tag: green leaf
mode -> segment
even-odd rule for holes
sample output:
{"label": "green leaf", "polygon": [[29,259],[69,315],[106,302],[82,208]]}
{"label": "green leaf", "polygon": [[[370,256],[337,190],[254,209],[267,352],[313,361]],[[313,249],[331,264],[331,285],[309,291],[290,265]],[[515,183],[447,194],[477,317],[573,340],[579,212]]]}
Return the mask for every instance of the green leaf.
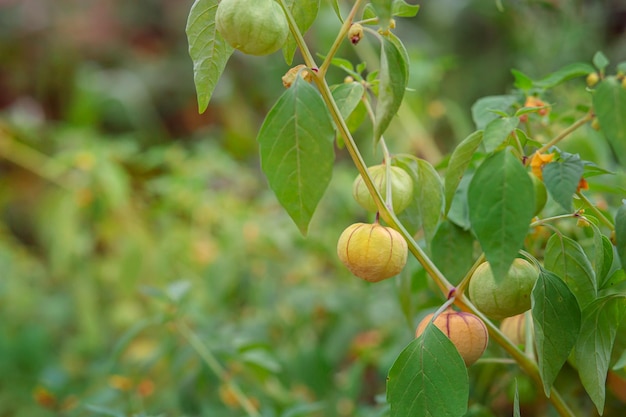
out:
{"label": "green leaf", "polygon": [[[429,244],[436,230],[438,224],[441,218],[443,206],[443,188],[439,175],[429,162],[415,157],[411,155],[397,155],[394,159],[394,164],[402,168],[410,174],[413,180],[414,190],[414,196],[411,206],[415,209],[407,208],[400,216],[401,220],[409,220],[409,224],[418,224],[423,228],[426,242]],[[407,219],[408,215],[412,219]]]}
{"label": "green leaf", "polygon": [[338,0],[331,0],[331,4],[335,13],[342,24],[344,21],[344,19],[342,18]]}
{"label": "green leaf", "polygon": [[562,278],[576,297],[579,304],[583,308],[597,297],[597,285],[595,273],[591,263],[579,243],[568,237],[554,234],[547,241],[544,257],[544,267]]}
{"label": "green leaf", "polygon": [[515,79],[515,81],[514,85],[517,89],[524,90],[528,90],[532,88],[533,87],[533,83],[532,79],[525,74],[524,75],[521,71],[514,69],[511,70],[511,71]]}
{"label": "green leaf", "polygon": [[567,359],[577,340],[580,331],[581,317],[580,309],[575,297],[565,283],[556,274],[542,269],[531,294],[532,304],[532,313],[539,371],[544,385],[545,395],[549,396],[552,385],[558,373]]}
{"label": "green leaf", "polygon": [[609,64],[610,62],[606,56],[600,51],[599,51],[594,54],[592,61],[595,67],[602,73],[604,73],[604,71]]}
{"label": "green leaf", "polygon": [[581,330],[575,349],[575,361],[582,384],[596,406],[598,412],[602,414],[604,407],[606,378],[610,363],[611,353],[619,325],[626,315],[626,295],[611,295],[599,299],[590,304],[583,310]]}
{"label": "green leaf", "polygon": [[609,238],[603,235],[602,237],[603,257],[603,263],[602,267],[596,273],[596,277],[598,284],[598,288],[604,288],[610,276],[614,261],[614,248]]}
{"label": "green leaf", "polygon": [[445,208],[444,213],[447,214],[451,206],[453,198],[464,174],[472,159],[474,154],[482,142],[483,138],[483,131],[479,130],[471,134],[458,144],[454,150],[450,158],[444,179],[445,197]]}
{"label": "green leaf", "polygon": [[473,120],[478,130],[484,129],[489,122],[499,117],[494,111],[506,112],[511,109],[512,105],[517,101],[517,97],[513,95],[499,95],[497,96],[489,96],[478,99],[472,106],[471,111]]}
{"label": "green leaf", "polygon": [[467,370],[461,357],[454,345],[436,326],[430,323],[426,328],[422,335],[410,343],[400,354],[390,369],[387,380],[387,400],[391,407],[391,417],[421,416],[428,417],[462,417],[467,410],[469,391],[469,384]]}
{"label": "green leaf", "polygon": [[212,94],[229,58],[234,50],[221,36],[216,30],[215,21],[215,16],[219,0],[196,0],[192,6],[187,20],[186,31],[189,47],[189,53],[193,62],[195,88],[196,86],[199,113],[203,113],[207,108]]}
{"label": "green leaf", "polygon": [[572,63],[548,75],[540,80],[534,82],[535,87],[547,89],[554,87],[568,80],[578,77],[585,76],[590,73],[595,71],[594,67],[586,63]]}
{"label": "green leaf", "polygon": [[573,196],[577,189],[581,177],[584,171],[584,165],[580,158],[577,154],[568,154],[563,158],[549,163],[544,166],[542,170],[544,183],[550,194],[557,203],[567,211],[571,211]]}
{"label": "green leaf", "polygon": [[620,260],[622,268],[626,271],[626,204],[622,204],[618,209],[615,218],[615,232],[616,248],[617,254]]}
{"label": "green leaf", "polygon": [[503,151],[495,154],[487,159],[480,165],[471,181],[468,192],[469,215],[471,224],[495,276],[505,276],[524,241],[535,208],[533,184],[521,162],[510,151]]}
{"label": "green leaf", "polygon": [[494,151],[504,142],[519,123],[519,117],[503,117],[491,121],[486,126],[484,131],[483,144],[487,153],[490,153]]}
{"label": "green leaf", "polygon": [[420,8],[420,5],[412,5],[407,3],[403,0],[394,0],[393,4],[392,13],[393,16],[402,17],[412,17],[416,16]]}
{"label": "green leaf", "polygon": [[379,77],[378,101],[376,106],[374,128],[374,139],[376,144],[387,128],[400,107],[405,91],[408,80],[408,63],[406,60],[406,52],[401,43],[395,42],[388,37],[383,37],[381,52],[381,63]]}
{"label": "green leaf", "polygon": [[386,29],[389,27],[391,18],[392,16],[393,2],[388,0],[371,0],[371,4],[374,10],[375,15],[379,18],[379,24],[382,28]]}
{"label": "green leaf", "polygon": [[446,213],[446,217],[451,221],[465,230],[470,230],[471,226],[469,214],[468,199],[468,189],[474,174],[474,170],[468,170],[463,176],[460,183],[459,183],[451,203],[449,211]]}
{"label": "green leaf", "polygon": [[[284,0],[285,6],[291,13],[297,25],[300,32],[304,35],[314,22],[319,11],[320,1],[318,0]],[[293,59],[297,45],[293,35],[291,31],[283,48],[283,54],[285,61],[288,65],[292,64]]]}
{"label": "green leaf", "polygon": [[341,115],[344,119],[347,119],[361,101],[364,93],[364,88],[362,84],[355,82],[350,83],[345,83],[334,86],[330,89],[340,111]]}
{"label": "green leaf", "polygon": [[431,258],[433,262],[444,275],[453,285],[457,285],[474,263],[474,239],[471,233],[448,220],[445,220],[440,223],[434,236],[431,242]]}
{"label": "green leaf", "polygon": [[294,84],[286,90],[268,114],[257,137],[260,147],[261,167],[279,201],[294,221],[302,233],[306,234],[312,216],[331,179],[334,159],[334,128],[324,102],[315,88],[297,76]]}
{"label": "green leaf", "polygon": [[593,96],[593,106],[602,131],[613,149],[616,156],[622,166],[626,166],[626,90],[615,77],[607,77],[598,85]]}

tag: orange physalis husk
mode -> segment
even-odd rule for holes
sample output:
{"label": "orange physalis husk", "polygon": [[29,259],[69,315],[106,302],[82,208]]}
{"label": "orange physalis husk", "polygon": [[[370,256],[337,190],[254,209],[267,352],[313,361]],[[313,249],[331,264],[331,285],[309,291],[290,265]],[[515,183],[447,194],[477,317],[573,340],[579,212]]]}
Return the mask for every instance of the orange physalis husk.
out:
{"label": "orange physalis husk", "polygon": [[530,166],[533,174],[539,179],[543,179],[542,174],[542,170],[545,165],[553,160],[555,155],[554,153],[548,154],[542,154],[536,151],[531,158]]}

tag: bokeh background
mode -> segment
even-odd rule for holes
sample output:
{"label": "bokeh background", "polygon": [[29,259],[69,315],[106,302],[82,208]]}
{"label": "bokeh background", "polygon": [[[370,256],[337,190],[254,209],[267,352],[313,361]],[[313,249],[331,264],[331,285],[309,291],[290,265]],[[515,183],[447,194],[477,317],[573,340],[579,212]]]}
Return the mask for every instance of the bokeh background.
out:
{"label": "bokeh background", "polygon": [[[0,416],[246,416],[384,416],[385,374],[400,350],[411,340],[418,316],[443,301],[413,260],[400,278],[373,285],[359,281],[341,266],[335,255],[335,241],[345,226],[368,218],[351,198],[351,183],[356,173],[344,151],[338,149],[334,178],[305,239],[272,196],[260,171],[255,136],[266,112],[282,92],[281,76],[289,69],[279,53],[262,58],[233,54],[206,113],[199,115],[184,30],[191,0],[0,0]],[[410,53],[411,75],[405,103],[386,136],[392,150],[413,153],[436,164],[473,129],[470,107],[478,97],[509,92],[512,87],[511,67],[537,78],[573,61],[589,62],[599,49],[614,62],[626,59],[626,6],[621,0],[441,0],[421,2],[422,9],[415,19],[398,19],[397,32]],[[513,366],[505,375],[499,367],[483,367],[472,389],[474,415],[510,415],[510,383],[516,374]],[[340,25],[328,2],[323,0],[320,15],[307,37],[313,51],[324,55]],[[374,43],[364,42],[355,49],[346,42],[339,55],[376,69]],[[550,415],[544,403],[528,401],[534,415]],[[369,126],[355,132],[356,139],[367,144]],[[331,82],[341,82],[345,74],[336,68],[329,75]],[[363,148],[369,162],[381,159],[367,145]],[[576,98],[585,97],[584,80],[578,80]],[[567,105],[569,86],[555,105]],[[620,407],[618,397],[608,400]]]}

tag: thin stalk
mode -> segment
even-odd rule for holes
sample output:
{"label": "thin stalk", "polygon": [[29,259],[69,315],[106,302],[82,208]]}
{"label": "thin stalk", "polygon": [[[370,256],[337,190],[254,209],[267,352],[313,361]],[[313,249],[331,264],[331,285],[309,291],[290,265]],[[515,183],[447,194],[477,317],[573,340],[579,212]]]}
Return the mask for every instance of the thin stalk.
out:
{"label": "thin stalk", "polygon": [[565,129],[555,137],[536,151],[538,153],[543,153],[551,147],[555,145],[566,137],[573,132],[594,118],[593,113],[589,112],[583,117],[572,124],[572,125]]}
{"label": "thin stalk", "polygon": [[471,278],[477,268],[481,264],[485,261],[485,256],[483,252],[469,270],[458,285],[457,284],[455,293],[459,295],[463,294],[465,290],[469,284]]}
{"label": "thin stalk", "polygon": [[579,190],[576,194],[585,204],[587,208],[589,208],[598,219],[608,227],[611,231],[615,230],[614,224],[581,192]]}
{"label": "thin stalk", "polygon": [[261,415],[249,399],[243,392],[237,383],[229,379],[225,370],[217,359],[205,345],[195,332],[179,319],[176,323],[176,327],[179,332],[187,341],[205,363],[222,382],[227,385],[230,390],[237,401],[245,411],[249,417],[261,417]]}

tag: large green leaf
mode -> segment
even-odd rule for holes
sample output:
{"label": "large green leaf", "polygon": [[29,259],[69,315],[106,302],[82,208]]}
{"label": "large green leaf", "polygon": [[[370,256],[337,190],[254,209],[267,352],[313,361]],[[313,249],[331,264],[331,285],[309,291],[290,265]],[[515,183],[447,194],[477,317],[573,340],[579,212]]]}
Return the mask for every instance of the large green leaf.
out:
{"label": "large green leaf", "polygon": [[598,412],[602,414],[605,401],[605,382],[610,363],[611,353],[619,325],[626,315],[626,295],[610,295],[594,301],[583,310],[581,330],[575,349],[575,361],[581,381],[597,408]]}
{"label": "large green leaf", "polygon": [[431,257],[434,263],[453,285],[457,285],[471,267],[474,261],[474,240],[472,235],[469,231],[465,230],[448,220],[445,220],[440,223],[434,236],[431,242]]}
{"label": "large green leaf", "polygon": [[483,143],[486,152],[490,153],[496,150],[507,138],[519,123],[519,117],[502,117],[493,120],[486,125],[484,132]]}
{"label": "large green leaf", "polygon": [[471,111],[473,120],[477,129],[484,129],[489,122],[500,117],[496,112],[507,112],[517,100],[517,97],[513,95],[500,95],[498,96],[489,96],[478,99],[472,106]]}
{"label": "large green leaf", "polygon": [[607,77],[598,85],[593,96],[593,105],[602,131],[611,145],[621,165],[626,167],[626,90],[615,77]]}
{"label": "large green leaf", "polygon": [[316,89],[300,77],[296,77],[295,83],[285,91],[268,114],[257,137],[260,147],[261,167],[279,201],[294,221],[302,233],[306,234],[308,226],[313,214],[331,179],[334,159],[334,128],[324,102]]}
{"label": "large green leaf", "polygon": [[391,35],[382,38],[381,57],[379,80],[378,96],[375,113],[374,130],[374,139],[376,143],[387,128],[400,107],[405,91],[408,80],[408,62],[406,58],[407,54],[400,42]]}
{"label": "large green leaf", "polygon": [[436,326],[430,323],[426,328],[422,335],[408,345],[400,354],[389,371],[387,382],[387,400],[391,407],[391,417],[421,416],[426,417],[462,417],[467,410],[469,391],[469,384],[467,370],[462,358],[453,344]]}
{"label": "large green leaf", "polygon": [[553,272],[563,279],[575,296],[582,309],[597,297],[597,285],[595,272],[591,263],[579,243],[570,238],[557,234],[553,234],[550,238],[547,243],[544,255],[544,264],[545,268]]}
{"label": "large green leaf", "polygon": [[504,277],[522,245],[535,209],[534,190],[532,182],[520,160],[507,150],[495,154],[487,159],[480,165],[471,181],[468,192],[469,214],[471,225],[491,266],[494,276],[499,277]]}
{"label": "large green leaf", "polygon": [[[303,34],[309,29],[315,20],[319,11],[320,1],[318,0],[284,0],[285,5],[292,15],[298,27],[299,31]],[[285,61],[288,65],[291,65],[297,46],[295,39],[292,33],[290,33],[284,46],[283,47],[283,54]]]}
{"label": "large green leaf", "polygon": [[580,331],[581,315],[580,308],[575,297],[564,282],[556,275],[550,271],[542,270],[534,287],[531,295],[533,320],[539,371],[544,385],[545,395],[549,396],[552,385],[558,373],[567,359],[577,340]]}
{"label": "large green leaf", "polygon": [[564,154],[562,158],[556,161],[546,164],[542,169],[544,182],[550,194],[557,203],[567,211],[572,211],[572,206],[573,195],[576,191],[580,180],[584,171],[584,165],[578,154]]}
{"label": "large green leaf", "polygon": [[194,82],[196,87],[199,112],[203,113],[207,108],[214,89],[222,73],[229,58],[234,50],[221,36],[216,29],[215,16],[219,0],[196,0],[191,8],[186,27],[186,31],[189,47],[189,52],[193,62],[194,74]]}
{"label": "large green leaf", "polygon": [[618,209],[615,218],[615,234],[616,246],[617,254],[620,260],[622,268],[626,271],[626,204],[622,204]]}
{"label": "large green leaf", "polygon": [[465,172],[471,161],[474,154],[482,142],[483,136],[483,131],[481,130],[471,134],[458,144],[451,155],[445,175],[444,181],[445,195],[445,206],[444,213],[448,213],[458,186]]}

